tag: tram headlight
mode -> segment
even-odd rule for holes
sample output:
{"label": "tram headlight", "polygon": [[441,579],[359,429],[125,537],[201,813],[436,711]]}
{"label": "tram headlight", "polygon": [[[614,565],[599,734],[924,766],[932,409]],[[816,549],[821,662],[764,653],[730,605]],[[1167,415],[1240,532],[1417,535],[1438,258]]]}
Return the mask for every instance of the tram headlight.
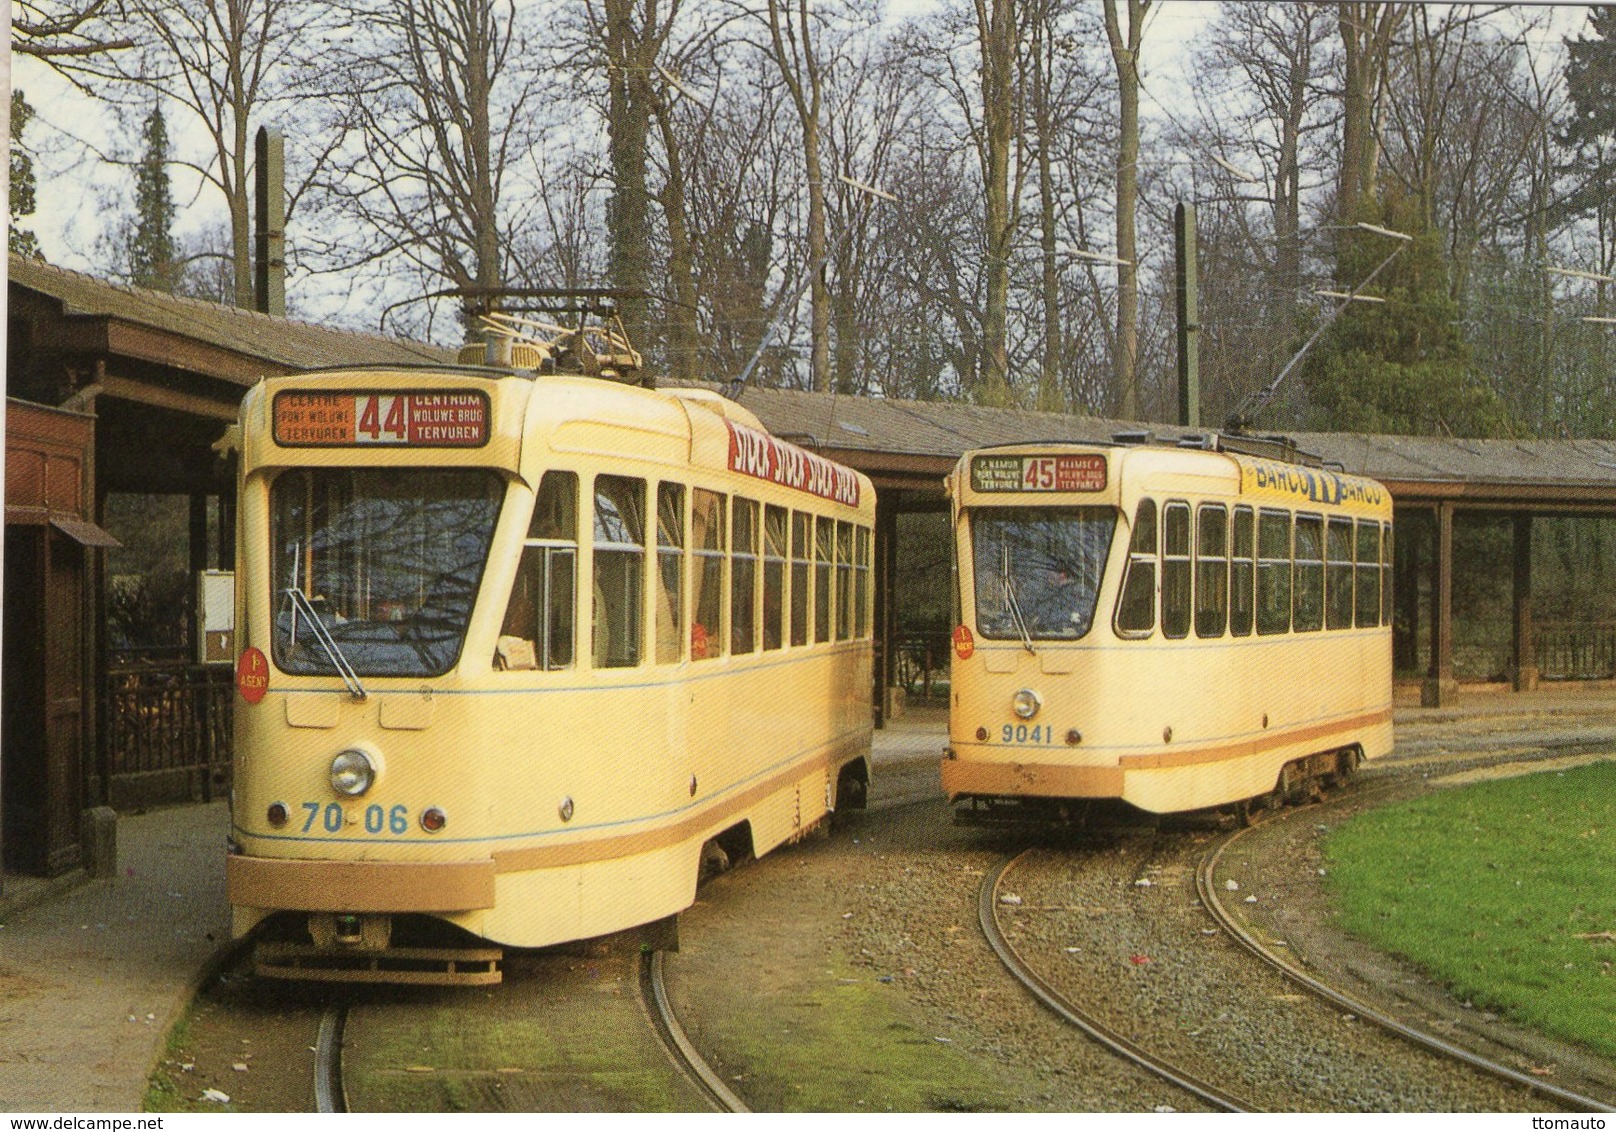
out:
{"label": "tram headlight", "polygon": [[1012,709],[1020,719],[1030,719],[1034,717],[1041,707],[1041,699],[1037,693],[1030,689],[1023,689],[1016,692],[1012,699]]}
{"label": "tram headlight", "polygon": [[375,768],[371,759],[365,752],[355,749],[341,751],[332,761],[330,771],[331,786],[339,793],[350,796],[359,796],[368,791],[375,781]]}

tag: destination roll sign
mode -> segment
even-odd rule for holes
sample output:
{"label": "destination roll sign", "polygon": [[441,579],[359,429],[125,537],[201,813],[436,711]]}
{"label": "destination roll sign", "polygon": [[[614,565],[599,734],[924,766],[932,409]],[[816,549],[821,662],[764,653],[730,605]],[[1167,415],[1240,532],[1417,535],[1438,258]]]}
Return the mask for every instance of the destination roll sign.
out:
{"label": "destination roll sign", "polygon": [[349,391],[335,392],[302,390],[277,393],[273,406],[273,427],[276,444],[292,447],[326,446],[481,447],[489,440],[490,401],[486,394],[477,390],[431,393],[423,392]]}
{"label": "destination roll sign", "polygon": [[1107,484],[1107,462],[1103,453],[1058,455],[982,455],[974,457],[971,464],[971,488],[978,492],[1006,492],[1029,491],[1072,492],[1104,490]]}

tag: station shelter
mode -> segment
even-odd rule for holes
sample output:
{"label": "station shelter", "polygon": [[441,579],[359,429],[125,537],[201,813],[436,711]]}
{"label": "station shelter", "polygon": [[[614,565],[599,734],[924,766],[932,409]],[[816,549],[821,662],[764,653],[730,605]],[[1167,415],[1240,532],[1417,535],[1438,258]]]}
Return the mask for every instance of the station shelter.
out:
{"label": "station shelter", "polygon": [[[234,469],[216,445],[246,389],[263,377],[317,366],[451,363],[454,351],[130,288],[11,255],[8,288],[4,743],[0,756],[0,840],[7,874],[48,876],[79,868],[90,812],[215,797],[228,787],[232,649],[205,632],[205,579],[233,569]],[[1570,518],[1616,518],[1616,442],[1472,440],[1293,433],[1300,448],[1347,472],[1381,479],[1394,499],[1396,531],[1394,648],[1404,696],[1449,704],[1465,678],[1526,690],[1542,678],[1616,677],[1616,624],[1583,619],[1533,620],[1533,539],[1541,525]],[[748,387],[740,399],[775,434],[867,473],[876,485],[876,721],[879,726],[910,697],[945,691],[948,665],[948,542],[943,478],[970,447],[1043,440],[1101,442],[1146,428],[1171,441],[1186,428],[961,404]],[[163,640],[131,639],[150,593],[134,560],[110,575],[106,564],[130,557],[128,542],[149,538],[153,514],[173,526],[184,591],[176,632]],[[1503,595],[1488,626],[1455,619],[1455,532],[1481,547],[1457,576],[1466,585],[1481,571]]]}

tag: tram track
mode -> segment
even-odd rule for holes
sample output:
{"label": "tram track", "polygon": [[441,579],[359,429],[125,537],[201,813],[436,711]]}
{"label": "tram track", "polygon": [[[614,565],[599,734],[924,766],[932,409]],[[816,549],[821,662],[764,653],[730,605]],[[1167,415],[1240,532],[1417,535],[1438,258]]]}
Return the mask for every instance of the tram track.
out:
{"label": "tram track", "polygon": [[[705,1100],[715,1111],[744,1113],[751,1111],[742,1098],[729,1088],[690,1040],[675,1011],[666,989],[663,951],[645,950],[640,953],[638,987],[643,1017],[657,1045],[694,1094]],[[343,1066],[344,1035],[349,1021],[349,1006],[345,1001],[328,1005],[321,1017],[314,1047],[313,1086],[316,1113],[347,1113],[351,1111]]]}
{"label": "tram track", "polygon": [[[1286,811],[1258,825],[1238,829],[1216,842],[1198,863],[1195,878],[1196,890],[1203,909],[1228,939],[1297,986],[1331,1006],[1440,1057],[1466,1065],[1476,1071],[1529,1092],[1552,1103],[1587,1112],[1616,1112],[1616,1107],[1523,1072],[1412,1025],[1316,977],[1263,944],[1220,899],[1215,882],[1217,868],[1225,852],[1255,830],[1298,819],[1299,815],[1316,819],[1331,803]],[[1349,800],[1362,803],[1366,797],[1360,790]],[[1391,793],[1391,784],[1370,794]]]}
{"label": "tram track", "polygon": [[747,1113],[752,1111],[739,1096],[730,1089],[697,1050],[682,1027],[667,992],[662,950],[642,951],[640,967],[640,985],[642,1000],[654,1031],[665,1052],[678,1069],[718,1112]]}
{"label": "tram track", "polygon": [[315,1111],[319,1113],[349,1113],[347,1096],[342,1079],[342,1041],[347,1022],[348,1008],[343,1002],[328,1007],[321,1019],[315,1047],[314,1082]]}
{"label": "tram track", "polygon": [[1000,884],[1005,874],[1028,854],[1024,852],[1000,862],[985,873],[978,895],[978,919],[984,937],[1007,971],[1038,1001],[1062,1019],[1125,1060],[1177,1086],[1216,1110],[1228,1112],[1249,1112],[1257,1110],[1244,1101],[1156,1056],[1106,1025],[1040,976],[1025,962],[998,925],[997,914]]}

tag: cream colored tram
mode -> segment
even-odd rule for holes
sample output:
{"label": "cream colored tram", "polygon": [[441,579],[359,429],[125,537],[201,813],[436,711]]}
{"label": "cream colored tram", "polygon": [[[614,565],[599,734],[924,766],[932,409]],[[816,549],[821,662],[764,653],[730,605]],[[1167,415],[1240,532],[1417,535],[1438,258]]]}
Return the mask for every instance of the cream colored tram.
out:
{"label": "cream colored tram", "polygon": [[871,733],[872,488],[867,478],[770,436],[748,410],[704,391],[643,389],[592,377],[449,367],[441,369],[343,369],[267,379],[247,395],[240,416],[237,711],[228,888],[236,935],[259,931],[258,970],[286,978],[435,982],[497,982],[501,944],[530,949],[671,918],[693,901],[704,850],[758,856],[806,832],[838,806],[863,804]]}
{"label": "cream colored tram", "polygon": [[1154,443],[1021,445],[967,452],[949,478],[958,567],[960,622],[954,633],[949,751],[942,765],[942,784],[963,823],[1109,821],[1135,810],[1159,814],[1264,804],[1304,796],[1391,748],[1391,500],[1377,482],[1238,448],[1292,455],[1295,449],[1214,435],[1192,447]]}

